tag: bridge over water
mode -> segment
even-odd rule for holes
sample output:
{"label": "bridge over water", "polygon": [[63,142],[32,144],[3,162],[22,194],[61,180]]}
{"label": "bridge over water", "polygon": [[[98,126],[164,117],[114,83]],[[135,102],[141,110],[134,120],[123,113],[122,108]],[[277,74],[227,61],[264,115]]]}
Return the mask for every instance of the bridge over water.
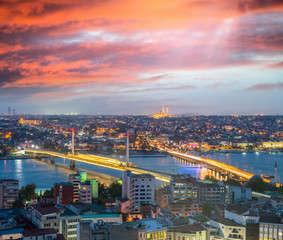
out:
{"label": "bridge over water", "polygon": [[75,154],[66,154],[58,152],[44,150],[30,149],[25,149],[25,153],[33,156],[34,157],[42,158],[46,157],[50,158],[50,162],[54,164],[55,162],[55,157],[70,159],[70,168],[75,170],[75,162],[82,162],[102,167],[114,169],[120,171],[124,171],[129,170],[137,174],[149,174],[153,175],[157,179],[167,183],[170,182],[170,175],[163,173],[146,169],[140,168],[136,165],[131,163],[127,164],[128,163],[112,158],[95,155],[77,153]]}
{"label": "bridge over water", "polygon": [[[233,166],[214,160],[197,156],[190,154],[177,152],[172,150],[168,148],[160,148],[160,151],[166,152],[175,157],[181,159],[185,160],[189,162],[198,163],[206,165],[208,165],[208,168],[213,169],[214,172],[215,170],[215,173],[219,173],[224,175],[227,177],[231,177],[236,176],[244,180],[248,180],[254,176],[254,174],[247,172]],[[271,183],[272,181],[268,179],[264,178],[263,179],[266,183]],[[276,182],[276,186],[280,187],[280,184]]]}

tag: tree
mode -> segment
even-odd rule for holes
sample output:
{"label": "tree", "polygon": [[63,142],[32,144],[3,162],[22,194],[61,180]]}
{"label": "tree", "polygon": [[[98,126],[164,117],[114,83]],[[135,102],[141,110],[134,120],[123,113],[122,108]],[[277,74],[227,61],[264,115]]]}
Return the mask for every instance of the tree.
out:
{"label": "tree", "polygon": [[54,190],[53,186],[50,190],[46,190],[42,196],[45,198],[53,198],[54,196]]}
{"label": "tree", "polygon": [[29,201],[34,197],[36,196],[35,192],[36,186],[35,184],[29,184],[24,187],[22,187],[20,191],[20,199],[23,200]]}
{"label": "tree", "polygon": [[210,204],[208,203],[204,203],[202,206],[202,214],[208,217],[209,218],[211,218],[211,211],[212,209]]}
{"label": "tree", "polygon": [[242,186],[240,182],[234,179],[227,179],[227,181],[225,181],[225,185],[232,186],[237,186],[241,187]]}
{"label": "tree", "polygon": [[208,182],[213,183],[218,182],[217,179],[213,178],[215,177],[211,177],[207,175],[206,175],[204,179],[207,183]]}
{"label": "tree", "polygon": [[254,191],[263,193],[265,190],[266,189],[266,185],[262,178],[258,177],[259,178],[252,178],[248,181],[246,182],[245,187],[250,188],[251,188],[253,192]]}
{"label": "tree", "polygon": [[120,183],[116,182],[115,182],[111,184],[108,189],[109,191],[109,193],[112,198],[121,197],[122,195],[122,185]]}
{"label": "tree", "polygon": [[17,200],[13,203],[12,208],[23,208],[24,206],[24,205],[20,199],[15,199]]}
{"label": "tree", "polygon": [[280,187],[279,186],[277,190],[279,194],[283,197],[283,184],[281,184]]}

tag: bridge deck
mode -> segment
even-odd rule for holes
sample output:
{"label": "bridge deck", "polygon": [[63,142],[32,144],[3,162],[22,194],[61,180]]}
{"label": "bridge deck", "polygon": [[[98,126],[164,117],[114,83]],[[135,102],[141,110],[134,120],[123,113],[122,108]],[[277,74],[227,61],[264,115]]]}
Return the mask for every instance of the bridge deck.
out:
{"label": "bridge deck", "polygon": [[64,154],[50,151],[42,150],[26,149],[25,152],[33,154],[42,154],[56,157],[65,158],[76,161],[80,162],[84,162],[90,164],[113,169],[120,171],[130,170],[134,173],[143,174],[145,173],[150,174],[156,177],[156,178],[165,182],[170,182],[170,176],[171,175],[139,168],[136,165],[126,166],[126,163],[112,158],[94,155],[86,154],[78,154],[74,155],[70,154]]}

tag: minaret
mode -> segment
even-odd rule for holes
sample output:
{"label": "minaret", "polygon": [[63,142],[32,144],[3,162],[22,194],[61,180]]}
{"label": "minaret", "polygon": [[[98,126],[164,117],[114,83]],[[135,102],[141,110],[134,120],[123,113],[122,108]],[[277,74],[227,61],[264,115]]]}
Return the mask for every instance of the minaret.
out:
{"label": "minaret", "polygon": [[168,106],[167,104],[166,116],[169,116],[169,111]]}
{"label": "minaret", "polygon": [[72,130],[72,155],[74,155],[74,129],[70,129]]}
{"label": "minaret", "polygon": [[277,161],[275,161],[275,173],[274,180],[276,184],[277,182]]}
{"label": "minaret", "polygon": [[127,134],[127,139],[126,154],[126,165],[129,166],[129,134]]}

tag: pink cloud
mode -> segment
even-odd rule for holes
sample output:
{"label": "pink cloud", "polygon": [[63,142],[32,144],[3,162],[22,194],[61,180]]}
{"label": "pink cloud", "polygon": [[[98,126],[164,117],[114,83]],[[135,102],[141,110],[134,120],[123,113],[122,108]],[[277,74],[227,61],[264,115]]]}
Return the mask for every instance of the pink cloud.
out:
{"label": "pink cloud", "polygon": [[280,82],[276,83],[262,83],[254,85],[244,90],[247,91],[264,91],[279,90],[283,90],[283,82]]}

